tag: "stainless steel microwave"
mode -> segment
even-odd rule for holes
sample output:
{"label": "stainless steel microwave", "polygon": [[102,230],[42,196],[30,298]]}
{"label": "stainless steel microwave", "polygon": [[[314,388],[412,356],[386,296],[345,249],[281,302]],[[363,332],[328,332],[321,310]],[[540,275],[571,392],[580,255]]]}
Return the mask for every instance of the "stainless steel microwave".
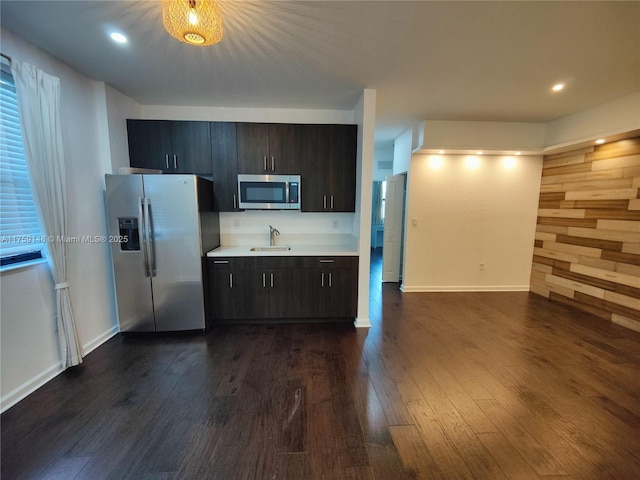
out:
{"label": "stainless steel microwave", "polygon": [[238,196],[239,202],[238,207],[241,209],[262,209],[285,210],[300,210],[300,175],[260,175],[238,174]]}

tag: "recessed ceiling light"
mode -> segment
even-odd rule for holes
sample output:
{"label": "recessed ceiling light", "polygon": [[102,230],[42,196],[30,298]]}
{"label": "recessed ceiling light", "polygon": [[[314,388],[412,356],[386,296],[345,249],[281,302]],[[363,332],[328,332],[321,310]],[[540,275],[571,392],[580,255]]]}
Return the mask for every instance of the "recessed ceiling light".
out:
{"label": "recessed ceiling light", "polygon": [[483,153],[483,151],[477,151],[476,154],[478,155],[482,155]]}
{"label": "recessed ceiling light", "polygon": [[556,83],[552,88],[552,89],[554,92],[558,92],[564,89],[565,85],[562,83]]}
{"label": "recessed ceiling light", "polygon": [[439,154],[443,154],[446,152],[443,150],[439,150],[438,154],[439,152]]}
{"label": "recessed ceiling light", "polygon": [[110,34],[111,39],[114,41],[118,43],[126,43],[127,41],[127,37],[122,34],[117,32],[114,32]]}
{"label": "recessed ceiling light", "polygon": [[516,155],[518,156],[522,154],[521,153],[520,151],[516,151],[515,154]]}
{"label": "recessed ceiling light", "polygon": [[606,140],[604,139],[599,139],[594,142],[599,145],[604,144]]}

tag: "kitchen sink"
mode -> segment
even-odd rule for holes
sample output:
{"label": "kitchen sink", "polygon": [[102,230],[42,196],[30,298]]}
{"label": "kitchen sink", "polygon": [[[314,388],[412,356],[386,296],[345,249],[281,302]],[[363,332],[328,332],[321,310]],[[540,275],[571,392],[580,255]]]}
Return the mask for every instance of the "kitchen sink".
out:
{"label": "kitchen sink", "polygon": [[261,251],[287,251],[291,250],[291,246],[258,246],[250,248],[250,251],[258,252]]}

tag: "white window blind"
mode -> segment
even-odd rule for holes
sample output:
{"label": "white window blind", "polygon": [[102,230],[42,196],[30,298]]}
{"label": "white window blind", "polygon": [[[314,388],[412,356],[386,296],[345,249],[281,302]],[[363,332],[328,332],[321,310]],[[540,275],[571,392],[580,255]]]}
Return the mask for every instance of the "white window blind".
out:
{"label": "white window blind", "polygon": [[46,244],[39,222],[33,198],[24,152],[15,86],[9,68],[2,64],[0,84],[0,267],[5,267],[28,261],[43,258]]}

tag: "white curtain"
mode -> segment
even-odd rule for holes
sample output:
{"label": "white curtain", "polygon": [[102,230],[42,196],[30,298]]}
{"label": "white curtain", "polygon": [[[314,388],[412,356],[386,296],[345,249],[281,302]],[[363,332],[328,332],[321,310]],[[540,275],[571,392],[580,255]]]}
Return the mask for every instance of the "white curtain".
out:
{"label": "white curtain", "polygon": [[57,326],[63,369],[82,363],[82,352],[78,338],[71,304],[67,279],[67,242],[59,241],[67,236],[66,210],[67,206],[65,164],[60,121],[60,82],[58,78],[49,75],[31,65],[14,59],[11,64],[15,83],[24,141],[25,155],[30,175],[34,197],[46,234],[55,240],[48,243],[49,254],[48,258],[55,286],[57,317]]}

